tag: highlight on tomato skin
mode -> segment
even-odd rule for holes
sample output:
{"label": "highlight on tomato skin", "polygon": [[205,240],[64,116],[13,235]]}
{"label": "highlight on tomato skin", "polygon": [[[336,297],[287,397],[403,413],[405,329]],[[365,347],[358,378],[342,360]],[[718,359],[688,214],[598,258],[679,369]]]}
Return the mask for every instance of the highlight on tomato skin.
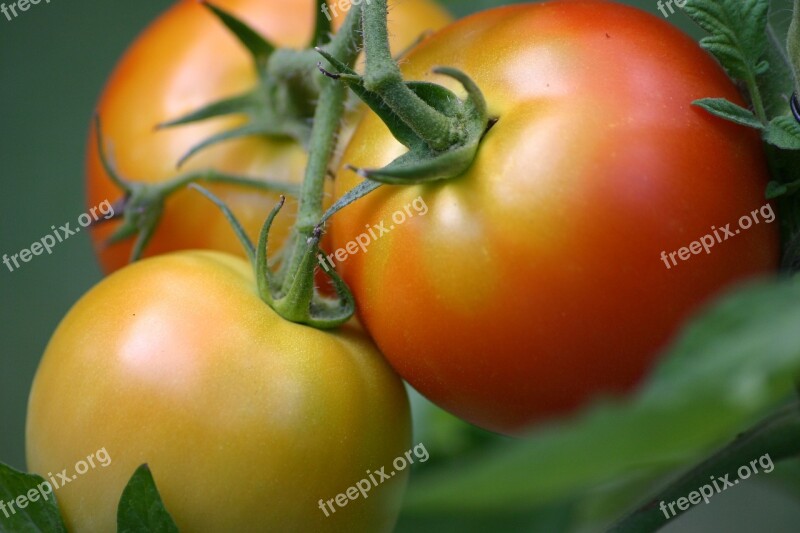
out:
{"label": "highlight on tomato skin", "polygon": [[[95,108],[103,124],[103,132],[119,172],[129,180],[160,184],[182,173],[212,168],[221,172],[298,185],[303,179],[306,157],[303,148],[295,142],[261,136],[235,139],[210,147],[189,159],[178,171],[177,162],[191,148],[211,136],[244,124],[240,116],[224,117],[156,131],[156,125],[177,118],[217,100],[242,93],[256,85],[256,74],[251,57],[236,39],[199,1],[183,0],[176,3],[144,30],[116,65]],[[194,191],[184,190],[169,198],[161,220],[144,256],[151,256],[184,249],[212,249],[243,256],[242,249],[230,226],[218,209]],[[278,46],[305,48],[311,38],[315,13],[313,0],[220,0],[211,3],[241,18]],[[439,29],[452,20],[449,14],[433,0],[405,0],[393,6],[390,24],[393,49],[401,51],[427,31]],[[265,215],[277,203],[280,195],[224,184],[207,186],[230,206],[253,240],[257,237]],[[86,177],[87,205],[93,206],[106,199],[115,200],[123,196],[103,169],[97,148],[96,130],[91,129],[86,150]],[[119,225],[116,221],[97,226],[91,235],[102,270],[108,274],[130,261],[133,239],[110,245],[106,242]],[[285,240],[296,215],[296,200],[289,198],[270,235],[275,249]],[[333,20],[335,28],[341,24],[347,11],[338,11]]]}
{"label": "highlight on tomato skin", "polygon": [[[337,266],[355,295],[361,320],[385,356],[405,380],[439,406],[481,427],[506,434],[520,433],[539,421],[566,416],[596,399],[628,393],[641,382],[684,321],[732,284],[776,271],[779,257],[779,224],[760,224],[669,270],[660,257],[763,207],[768,171],[759,138],[753,130],[719,119],[692,105],[692,101],[711,95],[744,104],[735,86],[715,61],[688,37],[664,21],[631,7],[593,0],[578,0],[497,8],[462,19],[426,40],[402,64],[406,79],[437,82],[456,90],[450,79],[430,74],[433,66],[448,65],[465,71],[482,89],[496,123],[486,135],[471,170],[455,180],[427,185],[381,188],[337,214],[331,228],[332,248],[339,248],[416,198],[422,197],[431,210],[371,244],[369,253],[355,255]],[[360,168],[382,168],[404,150],[373,113],[359,124],[341,162]],[[335,182],[337,198],[362,181],[356,173],[342,165]]]}
{"label": "highlight on tomato skin", "polygon": [[29,400],[26,439],[28,469],[40,475],[59,471],[90,451],[104,448],[112,459],[107,466],[57,490],[58,504],[69,531],[103,533],[116,530],[116,511],[122,489],[138,466],[148,463],[165,504],[181,531],[211,532],[232,531],[361,531],[390,532],[396,522],[409,471],[402,469],[363,499],[327,517],[318,507],[318,499],[337,495],[344,485],[362,480],[366,471],[388,465],[412,447],[408,399],[402,383],[361,330],[348,325],[334,334],[284,321],[258,298],[251,266],[238,257],[211,251],[184,251],[139,261],[107,277],[80,299],[63,319],[49,343],[34,380]]}

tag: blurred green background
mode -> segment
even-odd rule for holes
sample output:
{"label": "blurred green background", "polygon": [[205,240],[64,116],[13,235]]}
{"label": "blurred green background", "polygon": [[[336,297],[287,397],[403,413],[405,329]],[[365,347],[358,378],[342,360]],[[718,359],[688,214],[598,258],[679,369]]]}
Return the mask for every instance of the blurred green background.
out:
{"label": "blurred green background", "polygon": [[[112,2],[96,0],[54,1],[49,4],[41,3],[11,22],[0,16],[0,174],[3,188],[0,197],[0,253],[14,253],[49,231],[51,225],[73,220],[84,211],[83,160],[85,136],[93,107],[106,78],[128,44],[155,17],[172,3],[167,0],[139,0],[135,2]],[[37,363],[54,328],[74,301],[101,278],[85,232],[58,246],[52,255],[44,255],[11,273],[0,264],[0,293],[3,297],[0,318],[0,461],[24,470],[24,425],[27,396]],[[669,531],[754,531],[787,532],[800,530],[800,507],[787,496],[756,480],[718,497],[712,505],[705,506],[670,525]],[[435,444],[454,453],[474,448],[499,438],[461,427],[451,433],[433,426],[419,429]],[[466,531],[477,526],[460,522],[457,516],[443,516],[441,523],[423,525],[404,518],[399,529],[406,531]],[[526,516],[489,517],[497,531],[530,531],[531,525]],[[458,15],[505,2],[497,0],[450,0],[442,2]],[[655,0],[627,1],[659,16]],[[693,27],[683,13],[675,13],[669,21],[687,29]],[[552,529],[558,528],[559,508],[551,512]],[[443,415],[436,415],[443,426],[459,424]],[[415,400],[420,413],[430,411],[423,400]],[[788,21],[788,10],[778,10],[774,15]]]}

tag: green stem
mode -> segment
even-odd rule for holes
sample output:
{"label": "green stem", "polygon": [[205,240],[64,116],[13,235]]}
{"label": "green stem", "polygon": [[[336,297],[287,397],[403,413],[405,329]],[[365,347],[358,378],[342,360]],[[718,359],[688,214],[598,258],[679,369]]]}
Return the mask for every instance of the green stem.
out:
{"label": "green stem", "polygon": [[[320,95],[315,114],[311,138],[309,158],[300,195],[297,228],[304,236],[310,235],[322,215],[322,209],[325,179],[335,146],[345,109],[346,87],[324,76],[319,76]],[[327,47],[331,54],[347,64],[354,63],[358,55],[359,43],[354,40],[361,22],[361,15],[357,9],[350,10],[343,26]]]}
{"label": "green stem", "polygon": [[301,189],[300,200],[300,207],[297,225],[300,232],[304,235],[310,235],[322,215],[324,184],[329,163],[336,145],[336,136],[342,119],[346,94],[346,87],[327,78],[321,81],[323,86],[315,119],[315,127],[312,132],[311,143],[312,148],[306,171],[306,178]]}
{"label": "green stem", "polygon": [[789,60],[793,70],[795,83],[795,89],[800,95],[800,0],[795,0],[794,5],[793,17],[789,28],[787,42],[787,49],[789,56]]}
{"label": "green stem", "polygon": [[324,184],[328,167],[336,142],[336,137],[343,114],[343,110],[346,94],[346,87],[327,78],[321,81],[322,89],[314,119],[314,125],[311,138],[311,148],[306,169],[305,178],[300,192],[298,217],[296,225],[297,231],[304,236],[309,236],[321,217],[324,191]]}
{"label": "green stem", "polygon": [[745,81],[752,101],[755,113],[760,122],[766,126],[769,122],[761,93],[756,79],[754,75],[748,75]]}
{"label": "green stem", "polygon": [[662,502],[668,504],[699,490],[710,483],[710,478],[728,475],[732,482],[737,476],[736,472],[740,467],[750,465],[752,461],[768,454],[773,464],[784,459],[796,457],[800,452],[800,403],[794,401],[740,436],[730,445],[718,452],[673,483],[644,505],[612,527],[609,531],[624,533],[648,533],[656,531],[667,524],[669,520],[673,521],[684,512],[673,506],[678,515],[668,518],[661,506]]}
{"label": "green stem", "polygon": [[[336,144],[337,136],[343,119],[347,90],[346,86],[320,74],[320,93],[314,117],[314,123],[311,135],[309,155],[304,178],[300,193],[297,219],[293,231],[293,240],[286,245],[290,247],[289,262],[280,269],[287,275],[280,282],[285,293],[294,285],[297,277],[302,276],[313,278],[315,263],[310,264],[304,260],[308,250],[308,241],[312,236],[323,214],[323,201],[325,180]],[[357,34],[361,19],[361,11],[352,8],[343,26],[326,48],[335,57],[348,64],[354,63],[358,53],[358,44],[354,38]]]}
{"label": "green stem", "polygon": [[387,105],[422,139],[435,151],[444,151],[452,146],[454,134],[452,120],[441,113],[418,97],[404,82],[398,66],[391,53],[389,45],[387,21],[388,9],[386,0],[373,0],[362,4],[363,14],[363,29],[366,58],[366,70],[364,78],[364,85],[367,90],[380,94]]}

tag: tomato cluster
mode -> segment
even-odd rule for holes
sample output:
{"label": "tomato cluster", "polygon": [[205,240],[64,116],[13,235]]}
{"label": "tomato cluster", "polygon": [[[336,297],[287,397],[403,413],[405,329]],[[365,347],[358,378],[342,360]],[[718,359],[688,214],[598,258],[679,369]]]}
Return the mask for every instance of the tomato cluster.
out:
{"label": "tomato cluster", "polygon": [[[115,272],[74,305],[51,339],[35,379],[28,412],[27,455],[29,469],[42,474],[59,471],[89,450],[107,447],[113,464],[57,491],[60,508],[70,530],[102,533],[115,530],[117,502],[128,479],[139,464],[148,463],[168,509],[182,531],[390,531],[396,520],[408,472],[392,478],[363,501],[327,518],[318,508],[318,501],[363,478],[366,471],[388,465],[410,447],[409,405],[403,385],[360,328],[350,325],[333,334],[286,322],[258,299],[251,269],[243,260],[219,253],[195,252],[162,255],[181,250],[202,249],[244,255],[232,229],[218,209],[195,191],[184,190],[171,197],[144,256],[158,256]],[[193,145],[240,122],[235,116],[166,129],[154,127],[217,99],[240,93],[255,82],[251,58],[231,34],[195,0],[180,0],[147,28],[120,60],[96,108],[117,169],[128,181],[161,183],[177,175],[176,162]],[[303,148],[290,140],[256,137],[228,141],[198,154],[182,167],[183,172],[207,168],[279,181],[300,182],[306,158]],[[214,4],[236,15],[282,47],[302,47],[311,38],[314,1],[218,0]],[[392,9],[392,47],[401,51],[428,30],[437,29],[451,20],[444,10],[429,0],[408,0]],[[231,208],[252,237],[279,196],[228,185],[210,186]],[[94,128],[87,144],[87,202],[92,205],[121,195],[103,167]],[[100,264],[109,273],[128,263],[132,242],[105,243],[118,224],[113,220],[96,226],[92,235]],[[269,234],[276,248],[287,236],[297,204],[291,200]],[[332,21],[340,26],[344,12]]]}
{"label": "tomato cluster", "polygon": [[[408,403],[399,375],[435,403],[481,428],[518,435],[539,420],[562,416],[603,396],[623,394],[638,384],[685,319],[726,286],[778,267],[778,225],[760,224],[677,268],[666,269],[660,256],[763,206],[767,167],[758,135],[691,106],[696,99],[715,95],[745,105],[723,69],[693,41],[663,21],[632,8],[599,0],[574,0],[499,8],[468,17],[423,40],[401,64],[405,79],[437,83],[462,94],[454,78],[432,73],[441,64],[462,70],[481,88],[492,121],[468,170],[453,179],[406,185],[385,185],[332,216],[323,247],[349,252],[335,267],[351,289],[364,330],[352,323],[332,333],[285,321],[261,301],[251,267],[240,258],[241,247],[223,214],[196,191],[183,191],[171,198],[145,255],[156,256],[125,267],[131,243],[105,245],[115,223],[100,225],[93,235],[102,267],[112,274],[74,305],[49,342],[31,393],[27,435],[28,464],[35,473],[53,471],[93,449],[107,448],[114,465],[57,494],[68,526],[79,531],[112,531],[117,498],[136,466],[148,462],[169,511],[185,531],[390,531],[396,519],[406,475],[397,476],[365,499],[329,517],[317,511],[317,502],[400,456],[411,445]],[[204,8],[182,0],[149,27],[122,59],[97,106],[120,173],[130,180],[157,184],[176,176],[175,162],[194,144],[240,123],[234,116],[156,131],[153,126],[251,86],[256,78],[250,57]],[[258,136],[212,146],[188,161],[187,169],[205,168],[299,184],[307,158],[305,147],[288,139]],[[342,136],[333,196],[338,200],[364,181],[362,169],[382,168],[407,150],[376,113],[362,111]],[[217,3],[284,47],[300,47],[310,39],[313,1],[227,0]],[[427,29],[443,26],[448,16],[431,1],[398,2],[389,19],[397,50]],[[278,196],[220,184],[211,189],[227,204],[254,238]],[[91,206],[119,194],[106,172],[92,130],[87,159],[88,201]],[[296,208],[292,201],[270,229],[270,247],[278,248],[288,237]],[[363,246],[358,237],[376,226],[383,229]]]}

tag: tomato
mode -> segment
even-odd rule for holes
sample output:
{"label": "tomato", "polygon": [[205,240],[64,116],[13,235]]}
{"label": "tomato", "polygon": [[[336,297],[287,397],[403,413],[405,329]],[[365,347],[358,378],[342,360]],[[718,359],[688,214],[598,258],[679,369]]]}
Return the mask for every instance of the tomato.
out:
{"label": "tomato", "polygon": [[[195,0],[181,0],[148,27],[119,62],[102,95],[97,108],[103,123],[104,137],[112,144],[115,162],[121,174],[131,180],[157,183],[177,176],[176,163],[187,150],[212,135],[240,125],[244,119],[228,117],[157,131],[155,125],[181,116],[221,98],[243,93],[257,84],[251,57],[221,23]],[[154,255],[180,249],[204,248],[244,255],[232,229],[214,205],[194,191],[181,191],[168,201],[163,217],[145,255]],[[286,182],[301,181],[306,157],[300,146],[287,140],[253,137],[226,142],[201,152],[189,160],[182,171],[212,168],[228,173]],[[311,36],[315,3],[311,0],[219,0],[213,3],[243,19],[279,46],[305,47]],[[448,14],[431,0],[406,0],[393,7],[390,18],[393,46],[400,51],[427,30],[440,28],[450,20]],[[267,214],[277,201],[278,196],[232,186],[210,186],[232,209],[254,239]],[[87,200],[90,207],[119,198],[122,194],[108,178],[100,163],[92,130],[87,147]],[[103,271],[110,272],[128,263],[133,242],[129,240],[109,247],[104,244],[119,223],[99,225],[92,237]],[[297,206],[291,198],[272,230],[271,239],[277,246],[286,237]],[[335,22],[342,22],[345,12],[337,9]]]}
{"label": "tomato", "polygon": [[[736,281],[776,269],[779,255],[778,224],[764,221],[669,269],[660,256],[681,248],[763,206],[768,171],[757,134],[710,115],[690,103],[701,97],[722,97],[744,103],[722,69],[697,44],[664,21],[633,8],[596,0],[579,0],[504,7],[465,18],[426,40],[402,65],[407,79],[433,81],[464,93],[451,79],[430,73],[435,65],[461,68],[482,87],[491,115],[500,119],[488,132],[469,171],[451,181],[415,186],[385,186],[332,218],[332,244],[337,250],[378,225],[365,249],[333,260],[354,292],[364,325],[395,369],[414,387],[438,405],[481,427],[514,434],[540,420],[566,415],[598,396],[623,394],[639,383],[683,320],[708,299]],[[380,168],[405,151],[373,113],[358,126],[341,162],[364,168]],[[343,167],[336,180],[337,197],[355,186],[362,178]]]}
{"label": "tomato", "polygon": [[394,459],[410,448],[410,414],[403,384],[365,336],[351,327],[334,334],[284,321],[259,299],[249,264],[237,257],[212,251],[188,251],[144,260],[112,274],[89,292],[71,309],[52,337],[35,378],[29,402],[27,429],[28,469],[47,478],[71,466],[102,448],[110,459],[108,466],[90,469],[55,492],[69,530],[85,533],[115,531],[116,506],[126,482],[141,463],[149,464],[165,504],[182,532],[256,531],[391,531],[396,519],[408,469],[372,488],[367,499],[359,497],[326,518],[318,500],[329,500],[385,465],[388,474]]}

